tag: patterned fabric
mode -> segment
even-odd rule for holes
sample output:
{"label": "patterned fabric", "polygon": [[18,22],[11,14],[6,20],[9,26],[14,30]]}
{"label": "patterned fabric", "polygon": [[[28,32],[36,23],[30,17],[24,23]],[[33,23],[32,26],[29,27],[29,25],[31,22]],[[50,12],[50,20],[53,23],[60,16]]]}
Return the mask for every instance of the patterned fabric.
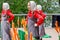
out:
{"label": "patterned fabric", "polygon": [[[3,9],[1,17],[1,30],[2,40],[11,40],[10,31],[10,23],[6,22],[8,21],[10,22],[14,19],[14,15],[9,11],[11,10],[4,11]],[[10,16],[10,18],[7,17]]]}
{"label": "patterned fabric", "polygon": [[45,35],[45,30],[43,25],[42,23],[39,27],[39,36],[41,37]]}
{"label": "patterned fabric", "polygon": [[2,40],[11,40],[10,33],[10,23],[7,23],[7,15],[5,13],[3,16],[2,14],[1,26],[1,28]]}
{"label": "patterned fabric", "polygon": [[35,16],[29,17],[28,15],[28,40],[30,40],[30,32],[32,32],[33,37],[38,37],[39,35],[39,31],[38,27],[35,27],[34,25],[36,22],[37,20],[33,17]]}

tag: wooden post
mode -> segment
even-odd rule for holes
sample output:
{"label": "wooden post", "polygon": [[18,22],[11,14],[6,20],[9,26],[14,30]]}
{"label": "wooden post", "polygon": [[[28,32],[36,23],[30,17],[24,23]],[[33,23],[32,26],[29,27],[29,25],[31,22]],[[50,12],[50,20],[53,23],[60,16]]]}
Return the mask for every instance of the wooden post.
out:
{"label": "wooden post", "polygon": [[25,19],[22,19],[21,23],[23,26],[25,32],[26,30],[26,23]]}
{"label": "wooden post", "polygon": [[20,21],[19,20],[19,16],[17,22],[19,28]]}
{"label": "wooden post", "polygon": [[14,22],[12,20],[12,28],[14,28]]}
{"label": "wooden post", "polygon": [[15,40],[14,29],[14,22],[12,20],[12,24],[11,35],[12,40]]}
{"label": "wooden post", "polygon": [[15,32],[16,40],[20,40],[17,32],[17,28],[15,28]]}
{"label": "wooden post", "polygon": [[30,34],[30,40],[33,40],[32,33],[31,31]]}
{"label": "wooden post", "polygon": [[17,28],[15,28],[14,23],[12,20],[12,40],[20,40],[17,32]]}
{"label": "wooden post", "polygon": [[28,40],[28,34],[25,34],[25,40]]}

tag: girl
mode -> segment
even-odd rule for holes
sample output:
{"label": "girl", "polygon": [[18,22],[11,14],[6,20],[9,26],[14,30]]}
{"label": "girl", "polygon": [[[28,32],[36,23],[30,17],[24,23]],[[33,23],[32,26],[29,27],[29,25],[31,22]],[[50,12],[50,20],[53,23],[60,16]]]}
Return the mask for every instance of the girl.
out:
{"label": "girl", "polygon": [[[10,8],[8,3],[3,3],[2,8],[1,21],[1,28],[2,40],[11,40],[10,31],[10,22],[14,19],[14,15],[12,13],[9,8]],[[11,18],[8,18],[9,17]]]}
{"label": "girl", "polygon": [[[36,10],[35,12],[36,8],[36,3],[33,1],[29,1],[28,4],[28,11],[29,9],[27,17],[28,29],[28,40],[30,40],[30,34],[32,31],[33,38],[34,36],[37,40],[41,40],[39,38],[39,28],[38,30],[39,27],[38,26],[42,24],[44,19],[43,18],[41,15],[40,16]],[[38,18],[38,22],[37,20]]]}
{"label": "girl", "polygon": [[[39,34],[41,38],[42,36],[47,38],[50,37],[50,36],[45,33],[44,25],[43,27],[44,22],[40,25],[39,26]],[[37,5],[37,10],[39,13],[43,18],[44,20],[46,16],[42,10],[42,6],[41,5]]]}

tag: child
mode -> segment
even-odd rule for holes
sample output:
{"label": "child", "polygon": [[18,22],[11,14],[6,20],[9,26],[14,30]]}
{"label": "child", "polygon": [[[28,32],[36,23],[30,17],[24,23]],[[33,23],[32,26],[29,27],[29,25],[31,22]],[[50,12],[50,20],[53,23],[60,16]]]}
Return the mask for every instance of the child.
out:
{"label": "child", "polygon": [[[45,34],[45,30],[43,25],[44,23],[44,22],[40,25],[39,26],[39,34],[41,38],[43,36],[47,38],[50,37],[49,35]],[[37,10],[39,13],[43,18],[44,20],[46,16],[44,13],[42,9],[42,6],[41,5],[37,5]]]}
{"label": "child", "polygon": [[[2,8],[1,21],[1,28],[2,40],[11,40],[10,31],[10,22],[14,19],[14,15],[12,13],[9,8],[10,8],[8,3],[3,3]],[[8,18],[9,15],[10,18]]]}
{"label": "child", "polygon": [[[41,15],[40,16],[36,10],[35,12],[36,8],[36,3],[33,1],[29,1],[28,4],[28,9],[29,11],[27,17],[28,29],[28,40],[30,40],[30,34],[32,31],[33,38],[34,36],[37,40],[41,40],[39,38],[39,28],[38,30],[39,27],[38,26],[42,24],[44,19],[43,18]],[[37,22],[37,20],[38,20],[38,21]]]}

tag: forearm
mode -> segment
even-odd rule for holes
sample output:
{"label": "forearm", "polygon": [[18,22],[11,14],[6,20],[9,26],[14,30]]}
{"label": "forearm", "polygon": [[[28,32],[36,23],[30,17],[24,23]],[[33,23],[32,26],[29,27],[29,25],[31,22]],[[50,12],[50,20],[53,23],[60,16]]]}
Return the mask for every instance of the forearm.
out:
{"label": "forearm", "polygon": [[14,19],[14,15],[10,16],[10,18],[8,18],[9,23],[10,22]]}

